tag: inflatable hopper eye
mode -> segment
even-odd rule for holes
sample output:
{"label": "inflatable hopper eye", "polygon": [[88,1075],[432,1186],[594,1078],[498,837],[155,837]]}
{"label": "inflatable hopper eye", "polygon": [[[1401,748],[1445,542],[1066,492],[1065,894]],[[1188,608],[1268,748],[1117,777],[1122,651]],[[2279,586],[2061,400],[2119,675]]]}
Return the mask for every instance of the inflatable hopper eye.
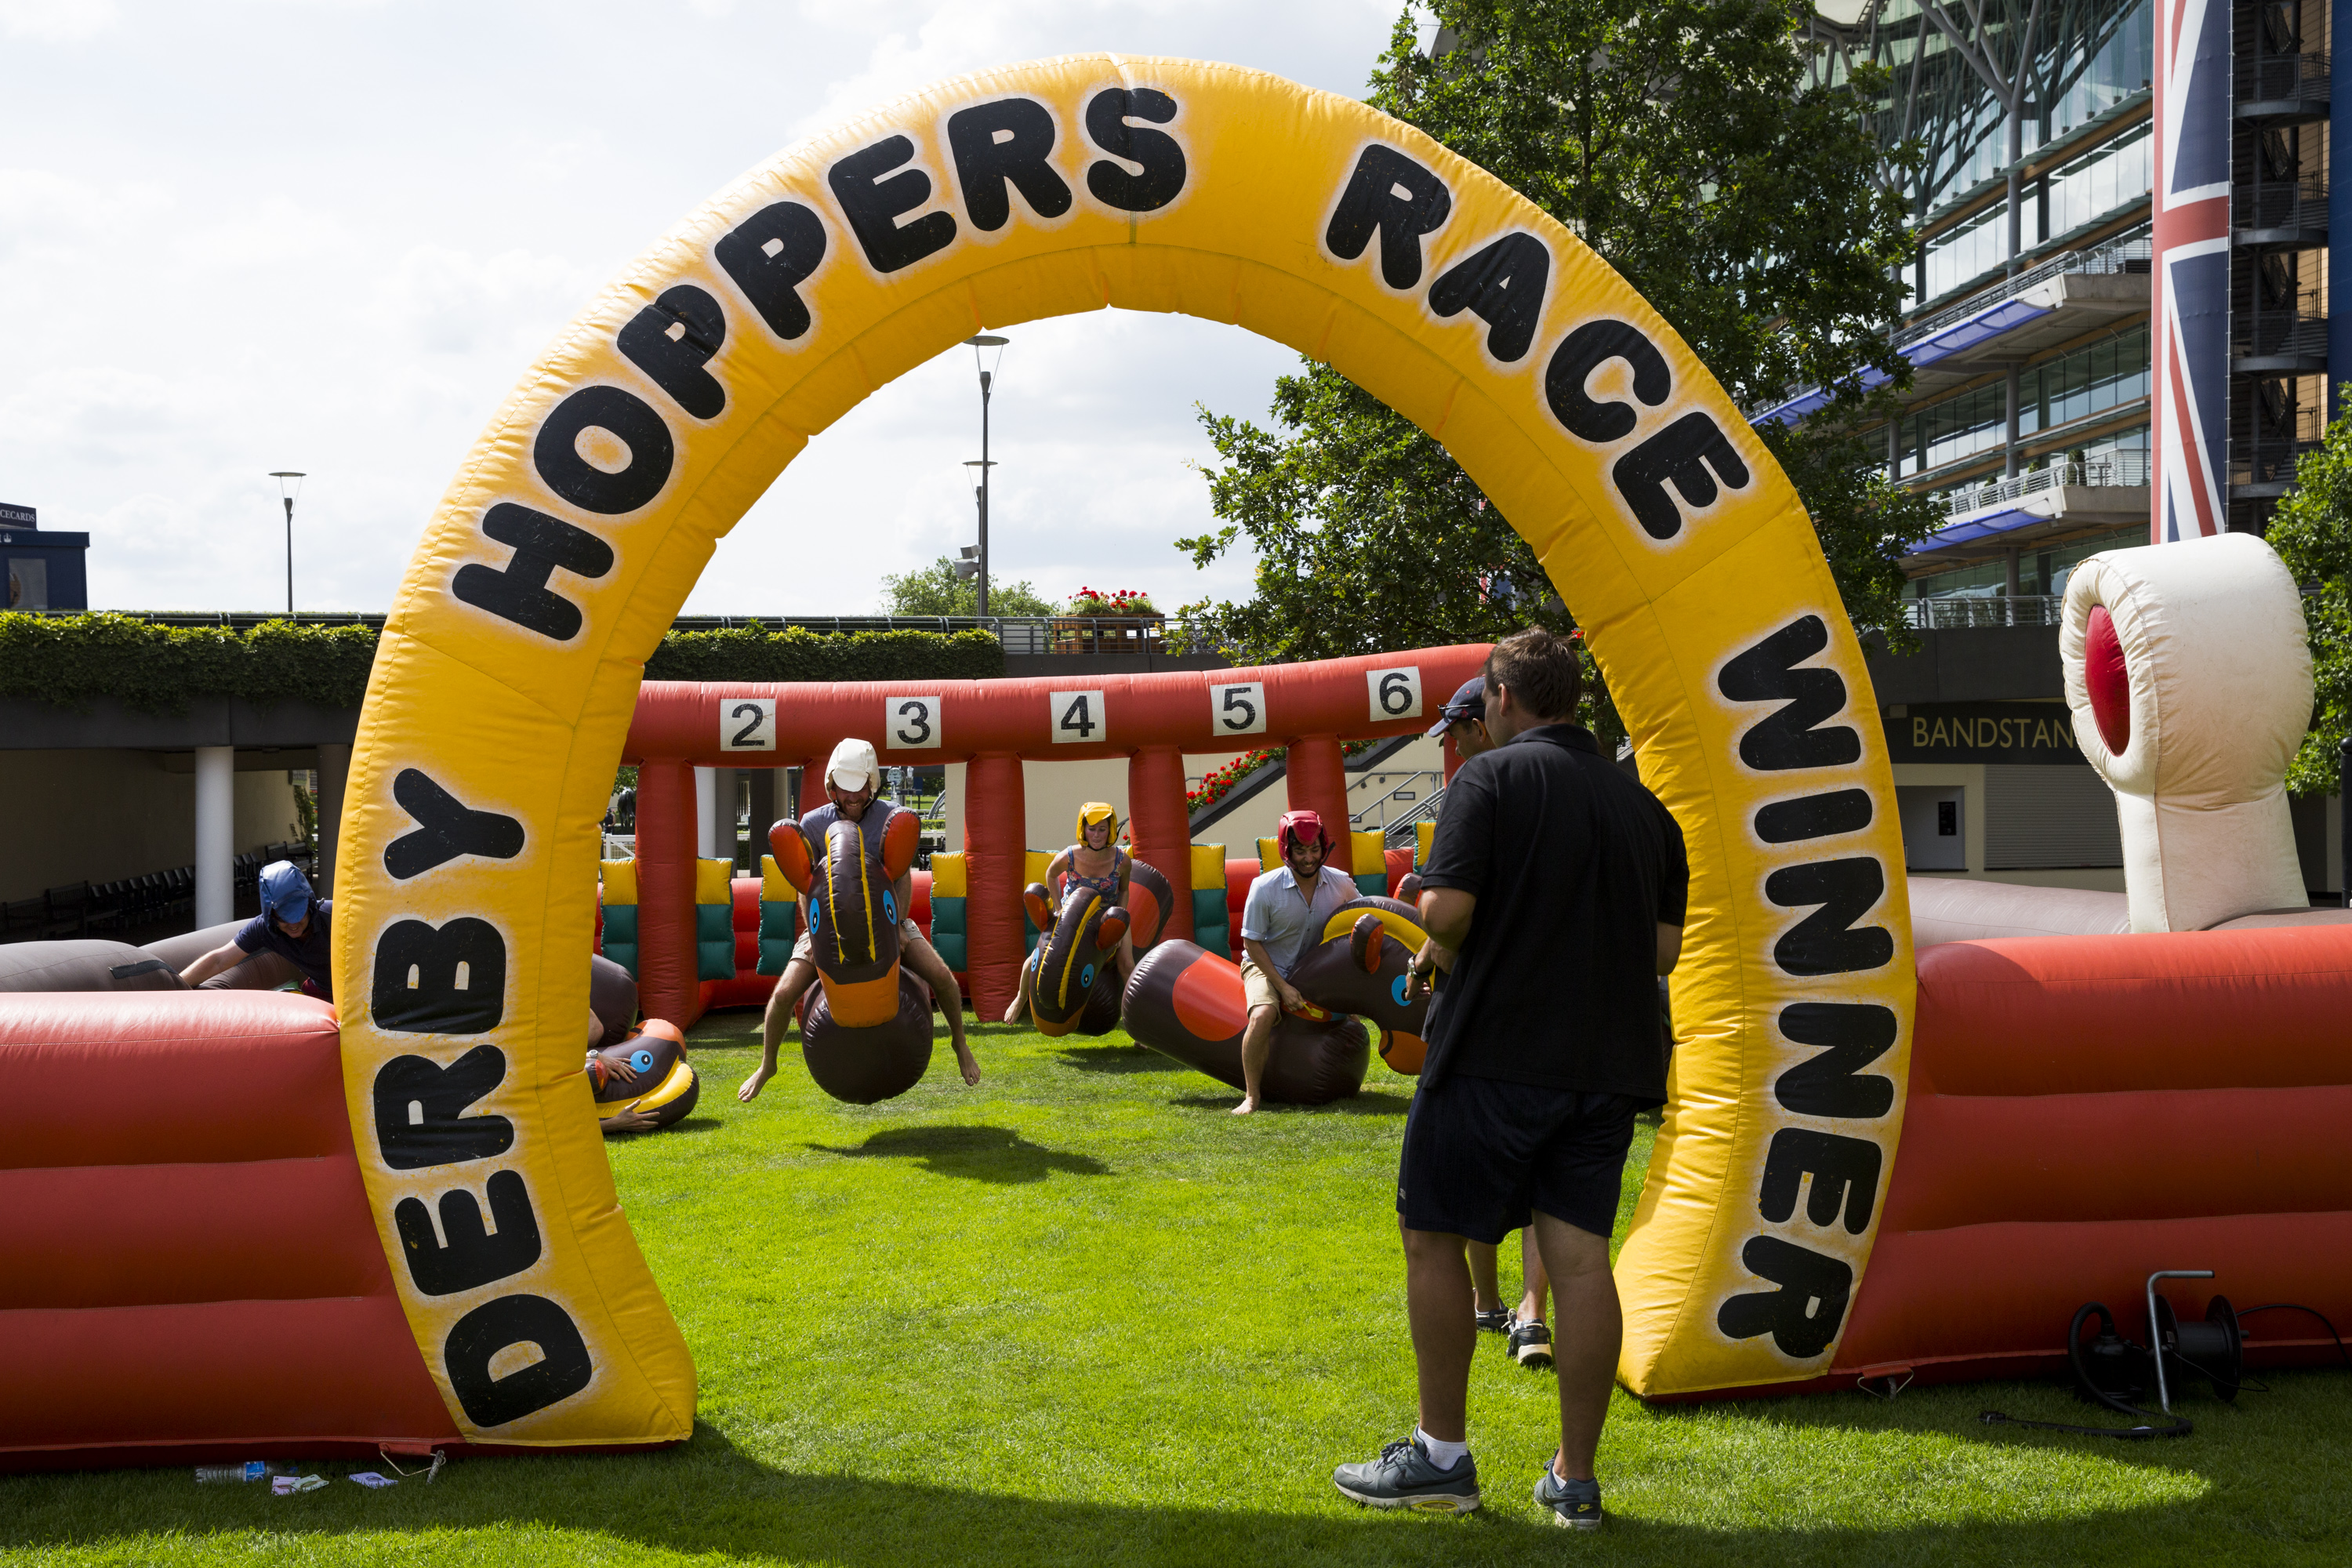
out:
{"label": "inflatable hopper eye", "polygon": [[910,869],[920,843],[920,819],[911,810],[895,810],[887,824],[882,837],[882,859],[886,881],[894,882]]}
{"label": "inflatable hopper eye", "polygon": [[1125,909],[1114,906],[1104,916],[1098,927],[1097,943],[1099,948],[1115,948],[1126,935],[1129,928],[1129,913]]}
{"label": "inflatable hopper eye", "polygon": [[898,916],[897,911],[893,894],[886,889],[883,897],[883,910],[885,924],[895,926],[898,923]]}
{"label": "inflatable hopper eye", "polygon": [[813,857],[810,846],[798,823],[789,818],[774,823],[768,833],[771,850],[780,872],[797,892],[808,893],[814,879]]}
{"label": "inflatable hopper eye", "polygon": [[1041,932],[1050,932],[1056,924],[1047,889],[1042,883],[1031,883],[1024,891],[1024,902],[1030,922]]}
{"label": "inflatable hopper eye", "polygon": [[653,1067],[655,1059],[654,1053],[649,1049],[640,1048],[631,1054],[629,1060],[632,1069],[639,1073],[646,1072]]}
{"label": "inflatable hopper eye", "polygon": [[1350,931],[1351,954],[1358,963],[1367,973],[1377,973],[1382,963],[1387,933],[1377,914],[1365,913],[1355,921]]}

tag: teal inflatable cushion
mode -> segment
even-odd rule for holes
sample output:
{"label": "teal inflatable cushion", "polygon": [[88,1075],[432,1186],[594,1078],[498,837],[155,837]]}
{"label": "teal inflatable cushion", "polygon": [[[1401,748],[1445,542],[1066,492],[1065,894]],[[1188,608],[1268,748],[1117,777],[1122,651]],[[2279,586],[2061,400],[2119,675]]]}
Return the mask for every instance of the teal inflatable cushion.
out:
{"label": "teal inflatable cushion", "polygon": [[632,904],[604,905],[604,934],[606,944],[607,956],[611,956],[612,943],[634,947],[638,940],[638,906]]}
{"label": "teal inflatable cushion", "polygon": [[732,905],[725,904],[703,905],[698,903],[696,907],[696,931],[698,942],[732,942]]}
{"label": "teal inflatable cushion", "polygon": [[697,942],[698,964],[698,978],[701,980],[728,980],[735,975],[735,946],[731,933],[723,941],[700,941]]}

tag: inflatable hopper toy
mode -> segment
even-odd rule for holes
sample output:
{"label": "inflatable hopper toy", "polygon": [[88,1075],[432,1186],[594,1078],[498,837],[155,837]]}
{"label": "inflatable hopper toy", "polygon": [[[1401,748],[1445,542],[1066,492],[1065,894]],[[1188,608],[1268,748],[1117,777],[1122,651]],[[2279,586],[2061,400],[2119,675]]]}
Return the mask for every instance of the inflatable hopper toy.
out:
{"label": "inflatable hopper toy", "polygon": [[1039,1032],[1054,1038],[1074,1032],[1099,1037],[1120,1022],[1123,993],[1115,958],[1122,936],[1129,938],[1139,954],[1153,944],[1173,897],[1162,874],[1143,862],[1130,860],[1129,905],[1113,905],[1094,889],[1072,883],[1056,917],[1045,885],[1032,882],[1023,895],[1030,920],[1044,934],[1026,963],[1031,980],[1033,1016]]}
{"label": "inflatable hopper toy", "polygon": [[[1318,945],[1300,960],[1289,979],[1311,1006],[1307,1013],[1285,1012],[1278,1021],[1261,1086],[1265,1100],[1315,1105],[1353,1095],[1360,1089],[1370,1058],[1370,1037],[1350,1013],[1360,1013],[1381,1026],[1383,1056],[1401,1071],[1418,1072],[1428,1000],[1402,1003],[1404,972],[1424,935],[1406,907],[1393,900],[1360,897],[1328,916]],[[1239,967],[1188,942],[1168,941],[1139,960],[1124,993],[1127,1027],[1136,1039],[1236,1089],[1244,1087],[1240,1049],[1248,1017]]]}
{"label": "inflatable hopper toy", "polygon": [[1366,896],[1341,907],[1328,919],[1318,945],[1304,956],[1288,978],[1302,995],[1330,1012],[1356,1016],[1379,1027],[1379,1056],[1393,1070],[1411,1077],[1419,1074],[1426,1049],[1424,1035],[1431,997],[1426,993],[1407,1003],[1408,971],[1427,935],[1412,908],[1396,900]]}
{"label": "inflatable hopper toy", "polygon": [[891,887],[910,868],[919,837],[919,820],[910,812],[893,810],[878,855],[868,855],[859,825],[837,819],[821,846],[813,843],[795,821],[780,821],[770,829],[771,848],[781,874],[812,902],[811,940],[821,984],[805,994],[800,1010],[803,1056],[812,1078],[825,1093],[847,1103],[870,1104],[903,1094],[923,1077],[932,1053],[935,1033],[930,989],[900,965],[899,911]]}
{"label": "inflatable hopper toy", "polygon": [[[698,1099],[698,1075],[688,1060],[683,1035],[667,1020],[648,1019],[641,1032],[602,1047],[589,1058],[588,1069],[599,1120],[634,1110],[653,1116],[656,1128],[669,1127],[691,1112]],[[635,1075],[625,1083],[612,1069],[625,1063]]]}

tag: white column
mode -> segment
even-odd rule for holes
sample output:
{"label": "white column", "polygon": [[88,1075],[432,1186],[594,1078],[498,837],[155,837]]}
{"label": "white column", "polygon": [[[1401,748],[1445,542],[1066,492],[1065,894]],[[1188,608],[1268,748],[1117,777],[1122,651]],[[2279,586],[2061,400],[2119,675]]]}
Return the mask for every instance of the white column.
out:
{"label": "white column", "polygon": [[194,923],[198,931],[227,922],[234,918],[235,747],[231,746],[202,746],[194,753],[195,805],[195,868]]}
{"label": "white column", "polygon": [[721,852],[714,847],[719,842],[719,831],[717,781],[719,770],[713,767],[698,767],[694,769],[698,818],[698,827],[694,838],[698,855],[704,858],[716,858]]}
{"label": "white column", "polygon": [[319,860],[316,890],[320,896],[331,898],[335,872],[337,844],[350,762],[350,745],[321,743],[318,748],[318,792],[315,805],[319,826]]}

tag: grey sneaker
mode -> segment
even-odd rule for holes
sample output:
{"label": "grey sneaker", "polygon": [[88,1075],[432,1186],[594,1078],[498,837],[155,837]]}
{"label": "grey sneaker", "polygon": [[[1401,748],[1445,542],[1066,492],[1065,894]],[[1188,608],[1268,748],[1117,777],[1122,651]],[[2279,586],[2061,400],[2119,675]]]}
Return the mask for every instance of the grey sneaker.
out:
{"label": "grey sneaker", "polygon": [[1579,1530],[1596,1530],[1601,1525],[1604,1516],[1598,1480],[1562,1480],[1554,1472],[1551,1457],[1547,1457],[1533,1495],[1538,1506],[1551,1509],[1556,1525]]}
{"label": "grey sneaker", "polygon": [[1466,1454],[1450,1469],[1439,1470],[1416,1438],[1410,1437],[1386,1444],[1376,1459],[1336,1468],[1332,1483],[1344,1495],[1360,1503],[1381,1508],[1407,1508],[1418,1511],[1454,1514],[1475,1510],[1480,1500],[1474,1457]]}
{"label": "grey sneaker", "polygon": [[1553,1363],[1552,1342],[1548,1328],[1539,1321],[1516,1321],[1507,1340],[1507,1352],[1520,1366],[1535,1368],[1549,1366]]}
{"label": "grey sneaker", "polygon": [[1489,1311],[1474,1311],[1477,1329],[1482,1332],[1507,1333],[1516,1319],[1514,1310],[1507,1306],[1500,1306]]}

